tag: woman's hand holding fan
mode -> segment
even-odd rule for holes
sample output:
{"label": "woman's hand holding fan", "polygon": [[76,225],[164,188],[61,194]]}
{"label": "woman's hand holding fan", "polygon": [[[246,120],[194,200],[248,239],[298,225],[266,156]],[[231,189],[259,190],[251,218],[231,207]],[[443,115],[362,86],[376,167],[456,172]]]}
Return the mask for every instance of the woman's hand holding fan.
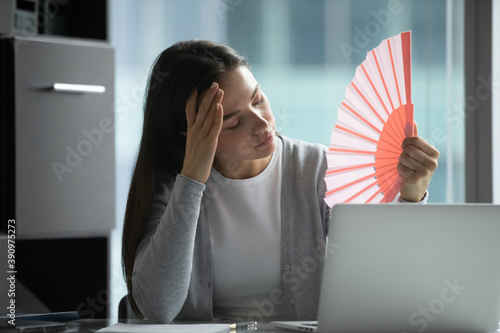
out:
{"label": "woman's hand holding fan", "polygon": [[438,165],[439,152],[434,147],[418,136],[418,132],[416,123],[414,123],[414,136],[405,138],[402,145],[403,152],[400,156],[397,168],[398,173],[403,179],[400,186],[400,196],[403,200],[416,202],[422,200],[429,184],[432,176]]}

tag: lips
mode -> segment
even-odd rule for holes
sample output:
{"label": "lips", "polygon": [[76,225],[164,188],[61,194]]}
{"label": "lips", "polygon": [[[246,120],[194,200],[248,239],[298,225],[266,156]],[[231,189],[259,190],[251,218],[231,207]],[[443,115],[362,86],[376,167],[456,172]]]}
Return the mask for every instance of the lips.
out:
{"label": "lips", "polygon": [[263,141],[258,145],[255,147],[265,147],[272,143],[273,141],[274,136],[272,131],[268,133]]}

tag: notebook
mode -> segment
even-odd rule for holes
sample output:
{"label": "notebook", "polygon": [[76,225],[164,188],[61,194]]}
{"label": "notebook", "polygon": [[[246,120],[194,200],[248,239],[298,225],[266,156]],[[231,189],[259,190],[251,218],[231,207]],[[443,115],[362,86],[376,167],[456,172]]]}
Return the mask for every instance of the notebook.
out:
{"label": "notebook", "polygon": [[391,204],[369,205],[340,204],[333,207],[328,233],[328,254],[325,261],[317,322],[271,322],[277,327],[302,331],[335,333],[364,332],[430,333],[435,332],[494,332],[499,329],[500,315],[500,206],[484,204],[440,205]]}

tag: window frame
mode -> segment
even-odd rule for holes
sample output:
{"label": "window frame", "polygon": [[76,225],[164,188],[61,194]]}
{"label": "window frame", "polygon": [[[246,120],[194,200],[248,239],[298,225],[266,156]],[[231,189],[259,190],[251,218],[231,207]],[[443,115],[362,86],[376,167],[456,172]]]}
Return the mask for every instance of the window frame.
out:
{"label": "window frame", "polygon": [[[466,169],[465,190],[466,203],[493,203],[493,165],[492,106],[492,24],[492,0],[466,0],[464,13],[465,17],[464,33],[465,57],[465,93],[466,99],[464,104],[465,128],[465,165]],[[490,86],[486,87],[489,79]]]}

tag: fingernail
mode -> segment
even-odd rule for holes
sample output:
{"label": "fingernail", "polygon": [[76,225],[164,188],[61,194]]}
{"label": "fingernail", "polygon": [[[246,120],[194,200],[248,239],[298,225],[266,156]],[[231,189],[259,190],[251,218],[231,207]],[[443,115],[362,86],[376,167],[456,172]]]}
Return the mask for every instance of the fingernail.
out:
{"label": "fingernail", "polygon": [[222,90],[220,88],[217,92],[217,96],[220,96],[222,94]]}
{"label": "fingernail", "polygon": [[211,89],[215,89],[217,85],[216,82],[213,82],[211,86]]}

